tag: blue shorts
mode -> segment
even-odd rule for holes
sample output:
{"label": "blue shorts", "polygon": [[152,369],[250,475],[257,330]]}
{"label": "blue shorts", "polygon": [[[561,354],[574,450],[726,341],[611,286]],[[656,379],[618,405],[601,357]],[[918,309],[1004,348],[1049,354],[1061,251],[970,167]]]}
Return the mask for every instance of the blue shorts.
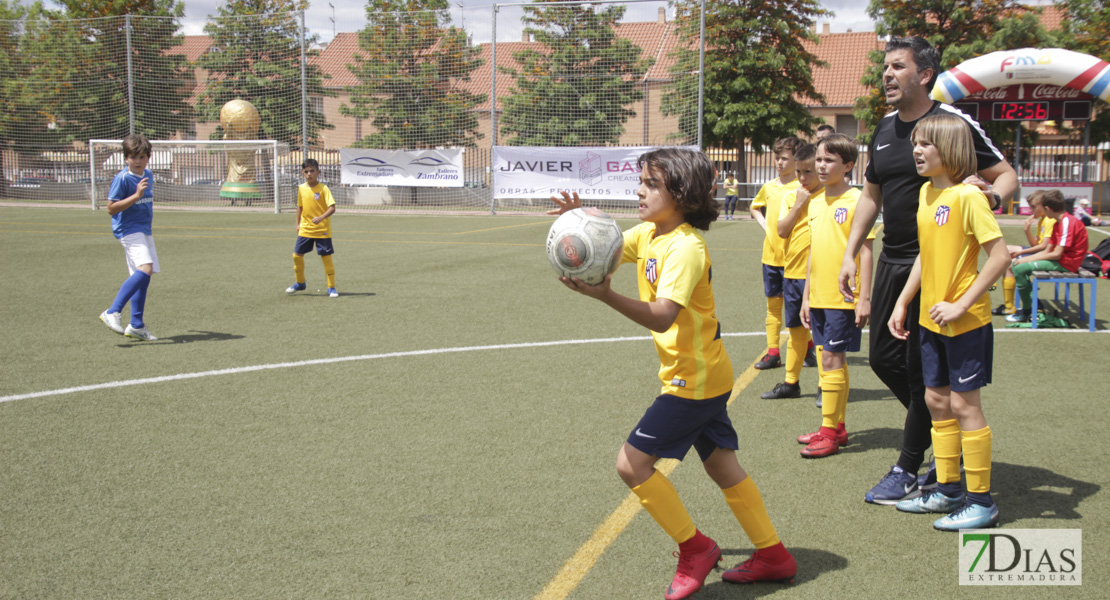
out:
{"label": "blue shorts", "polygon": [[829,309],[813,308],[810,312],[811,332],[815,346],[823,346],[824,352],[859,352],[861,345],[862,330],[855,323],[855,311],[848,309]]}
{"label": "blue shorts", "polygon": [[334,254],[332,238],[310,238],[298,236],[295,244],[294,253],[302,255],[309,253],[313,248],[314,244],[318,255],[323,256]]}
{"label": "blue shorts", "polygon": [[781,296],[783,292],[784,266],[771,266],[763,263],[762,267],[765,296],[769,298]]}
{"label": "blue shorts", "polygon": [[921,354],[925,386],[937,388],[950,386],[953,392],[966,392],[979,389],[992,382],[993,345],[993,328],[987,325],[953,337],[940,335],[921,326]]}
{"label": "blue shorts", "polygon": [[682,460],[693,445],[703,462],[718,448],[738,450],[738,438],[727,412],[728,394],[704,400],[690,400],[667,394],[662,394],[656,398],[626,440],[630,445],[647,454],[661,458],[671,458]]}
{"label": "blue shorts", "polygon": [[805,283],[804,279],[795,279],[785,278],[783,285],[784,306],[783,317],[784,323],[787,328],[802,327],[802,322],[800,316],[800,311],[804,293]]}

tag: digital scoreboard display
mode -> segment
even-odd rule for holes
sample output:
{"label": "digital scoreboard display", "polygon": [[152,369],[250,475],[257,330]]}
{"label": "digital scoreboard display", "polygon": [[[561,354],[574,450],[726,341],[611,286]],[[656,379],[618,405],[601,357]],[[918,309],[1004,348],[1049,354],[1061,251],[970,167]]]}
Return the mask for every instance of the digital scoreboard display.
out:
{"label": "digital scoreboard display", "polygon": [[992,104],[992,121],[1043,121],[1049,119],[1049,103],[1045,101],[1018,101],[1016,102],[996,102]]}

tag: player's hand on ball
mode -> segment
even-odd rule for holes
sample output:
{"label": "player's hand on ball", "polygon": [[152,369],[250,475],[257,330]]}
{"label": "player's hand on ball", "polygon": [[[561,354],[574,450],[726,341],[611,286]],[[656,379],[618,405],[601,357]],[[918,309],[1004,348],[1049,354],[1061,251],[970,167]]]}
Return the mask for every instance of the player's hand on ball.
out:
{"label": "player's hand on ball", "polygon": [[547,215],[559,215],[577,208],[581,208],[582,204],[577,192],[570,194],[565,191],[560,191],[561,198],[554,196],[550,197],[553,202],[558,205],[558,208],[547,211]]}
{"label": "player's hand on ball", "polygon": [[592,298],[599,299],[609,291],[611,282],[612,275],[609,273],[601,283],[594,285],[587,284],[577,277],[570,278],[568,277],[558,277],[559,281],[563,283],[567,288]]}

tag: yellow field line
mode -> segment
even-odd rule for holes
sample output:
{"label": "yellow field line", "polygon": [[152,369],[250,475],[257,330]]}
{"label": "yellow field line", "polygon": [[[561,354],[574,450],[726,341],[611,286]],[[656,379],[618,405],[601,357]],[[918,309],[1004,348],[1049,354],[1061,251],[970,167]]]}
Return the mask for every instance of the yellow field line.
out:
{"label": "yellow field line", "polygon": [[[533,600],[564,600],[580,583],[604,553],[630,524],[632,520],[642,509],[637,495],[630,493],[594,532],[590,539],[582,545],[574,555],[566,562],[555,576]],[[736,380],[728,403],[729,407],[749,384],[758,376],[759,372],[754,366],[759,361],[758,357]],[[656,465],[656,469],[668,477],[681,462],[673,459],[662,459]]]}

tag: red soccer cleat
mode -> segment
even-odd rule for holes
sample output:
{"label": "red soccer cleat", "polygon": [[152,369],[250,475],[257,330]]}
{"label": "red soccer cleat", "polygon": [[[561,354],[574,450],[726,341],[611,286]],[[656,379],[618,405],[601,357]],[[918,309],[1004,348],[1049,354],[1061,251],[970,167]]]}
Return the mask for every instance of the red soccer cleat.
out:
{"label": "red soccer cleat", "polygon": [[801,455],[806,458],[818,458],[830,456],[835,454],[839,451],[840,445],[835,437],[831,437],[820,431],[811,443],[801,450]]}
{"label": "red soccer cleat", "polygon": [[[815,441],[821,431],[815,431],[815,432],[800,435],[796,438],[799,444],[808,445]],[[849,445],[848,435],[846,429],[838,427],[836,435],[836,441],[841,447]]]}
{"label": "red soccer cleat", "polygon": [[702,553],[679,552],[675,553],[679,560],[677,571],[665,595],[666,600],[681,600],[689,597],[701,589],[707,576],[718,564],[722,555],[721,551],[716,543],[711,541],[711,546]]}
{"label": "red soccer cleat", "polygon": [[[794,558],[780,543],[778,546],[755,551],[751,558],[726,571],[722,577],[726,582],[744,584],[763,582],[775,582],[792,583],[797,571],[797,564]],[[773,562],[767,555],[785,555],[785,557]]]}

